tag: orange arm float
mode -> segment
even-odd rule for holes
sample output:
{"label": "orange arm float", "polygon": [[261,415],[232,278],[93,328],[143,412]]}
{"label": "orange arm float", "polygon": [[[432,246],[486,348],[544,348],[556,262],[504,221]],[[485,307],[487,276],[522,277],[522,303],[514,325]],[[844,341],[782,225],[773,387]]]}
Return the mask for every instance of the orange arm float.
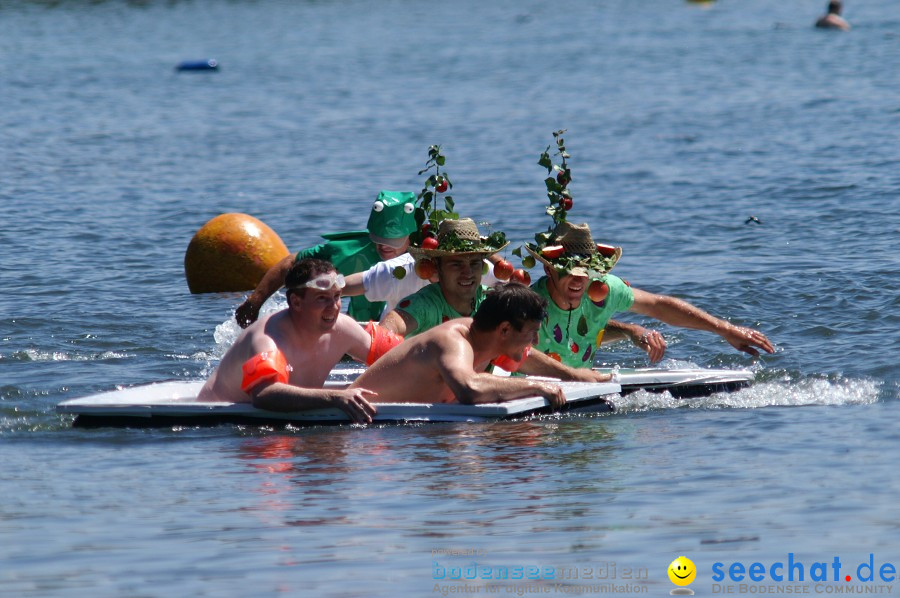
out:
{"label": "orange arm float", "polygon": [[274,382],[287,383],[289,379],[289,373],[292,368],[287,363],[285,355],[278,349],[272,352],[263,352],[256,355],[245,362],[242,367],[243,375],[241,386],[242,391],[249,393],[254,388],[262,382]]}
{"label": "orange arm float", "polygon": [[499,367],[511,373],[518,371],[524,361],[531,354],[531,347],[527,347],[523,353],[523,358],[520,360],[516,360],[509,356],[504,354],[500,355],[491,362],[494,366]]}
{"label": "orange arm float", "polygon": [[369,352],[366,361],[366,365],[371,365],[382,356],[403,341],[403,337],[378,324],[373,321],[369,321],[364,330],[371,336],[371,343]]}

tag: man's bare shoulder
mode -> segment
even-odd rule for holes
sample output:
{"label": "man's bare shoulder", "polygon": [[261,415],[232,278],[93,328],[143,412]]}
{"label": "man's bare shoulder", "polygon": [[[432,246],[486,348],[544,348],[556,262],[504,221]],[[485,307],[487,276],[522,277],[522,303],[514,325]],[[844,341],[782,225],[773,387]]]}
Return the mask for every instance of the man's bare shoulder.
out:
{"label": "man's bare shoulder", "polygon": [[238,337],[235,341],[234,347],[240,347],[245,348],[248,353],[255,348],[257,352],[268,349],[274,348],[260,345],[275,345],[274,334],[279,325],[280,317],[283,312],[275,312],[277,313],[267,315],[261,318],[246,328]]}
{"label": "man's bare shoulder", "polygon": [[360,323],[348,315],[344,313],[339,313],[336,322],[336,328],[346,329],[352,326],[359,328],[361,326]]}
{"label": "man's bare shoulder", "polygon": [[443,323],[417,336],[423,340],[436,341],[457,340],[461,338],[468,338],[472,322],[472,318],[457,318]]}
{"label": "man's bare shoulder", "polygon": [[353,318],[343,313],[339,313],[332,332],[333,336],[344,338],[349,337],[356,337],[361,334],[365,334],[363,326]]}
{"label": "man's bare shoulder", "polygon": [[827,14],[818,20],[815,25],[818,28],[830,29],[849,30],[850,26],[848,22],[840,16],[832,14]]}

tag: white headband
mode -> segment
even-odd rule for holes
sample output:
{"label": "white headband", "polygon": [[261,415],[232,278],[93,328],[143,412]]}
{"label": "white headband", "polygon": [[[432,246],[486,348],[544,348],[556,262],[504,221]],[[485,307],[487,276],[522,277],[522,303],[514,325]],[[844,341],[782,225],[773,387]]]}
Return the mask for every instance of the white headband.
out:
{"label": "white headband", "polygon": [[331,272],[327,274],[321,274],[301,285],[292,288],[296,289],[303,288],[308,288],[320,290],[328,290],[335,286],[340,290],[346,286],[346,281],[344,276],[335,272]]}

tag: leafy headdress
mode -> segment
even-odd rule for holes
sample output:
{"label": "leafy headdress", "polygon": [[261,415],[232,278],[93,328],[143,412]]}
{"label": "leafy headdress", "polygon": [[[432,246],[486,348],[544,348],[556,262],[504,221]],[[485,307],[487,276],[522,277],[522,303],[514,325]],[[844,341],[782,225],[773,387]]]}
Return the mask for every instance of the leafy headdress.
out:
{"label": "leafy headdress", "polygon": [[[418,263],[430,258],[454,255],[481,254],[486,256],[498,252],[508,245],[505,234],[499,230],[483,237],[474,222],[467,218],[459,219],[452,196],[447,194],[453,186],[448,173],[442,169],[446,161],[439,145],[431,145],[428,151],[428,159],[424,168],[418,174],[429,173],[422,190],[417,197],[417,205],[414,214],[418,229],[410,235],[409,253],[417,260],[417,272],[419,272]],[[438,208],[438,203],[443,200],[443,209]]]}
{"label": "leafy headdress", "polygon": [[[552,219],[552,223],[546,231],[535,234],[535,243],[527,243],[523,246],[530,255],[523,257],[523,265],[530,268],[536,260],[555,270],[559,276],[573,275],[599,279],[611,270],[621,256],[621,248],[594,243],[587,224],[578,225],[567,222],[567,214],[574,204],[569,186],[572,176],[568,163],[570,156],[566,150],[563,134],[566,130],[552,132],[558,152],[550,156],[551,145],[541,154],[538,164],[548,169],[548,176],[545,180],[549,202],[546,212]],[[561,164],[553,163],[556,156],[560,158]],[[520,248],[512,252],[521,257]]]}

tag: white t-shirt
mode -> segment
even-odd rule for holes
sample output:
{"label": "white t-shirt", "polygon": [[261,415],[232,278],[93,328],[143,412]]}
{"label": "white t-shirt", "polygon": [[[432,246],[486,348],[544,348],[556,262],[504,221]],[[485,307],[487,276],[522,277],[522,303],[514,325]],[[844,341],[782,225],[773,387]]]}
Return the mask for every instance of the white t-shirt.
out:
{"label": "white t-shirt", "polygon": [[[413,294],[431,282],[420,278],[414,272],[415,260],[408,252],[399,256],[386,261],[379,262],[364,272],[362,276],[365,297],[370,301],[385,301],[386,305],[382,314],[382,318],[396,307],[398,303],[408,296]],[[482,285],[492,286],[500,281],[494,277],[490,262],[484,260],[488,265],[488,273],[482,276]],[[406,270],[406,275],[400,280],[393,275],[393,270],[399,266]]]}

